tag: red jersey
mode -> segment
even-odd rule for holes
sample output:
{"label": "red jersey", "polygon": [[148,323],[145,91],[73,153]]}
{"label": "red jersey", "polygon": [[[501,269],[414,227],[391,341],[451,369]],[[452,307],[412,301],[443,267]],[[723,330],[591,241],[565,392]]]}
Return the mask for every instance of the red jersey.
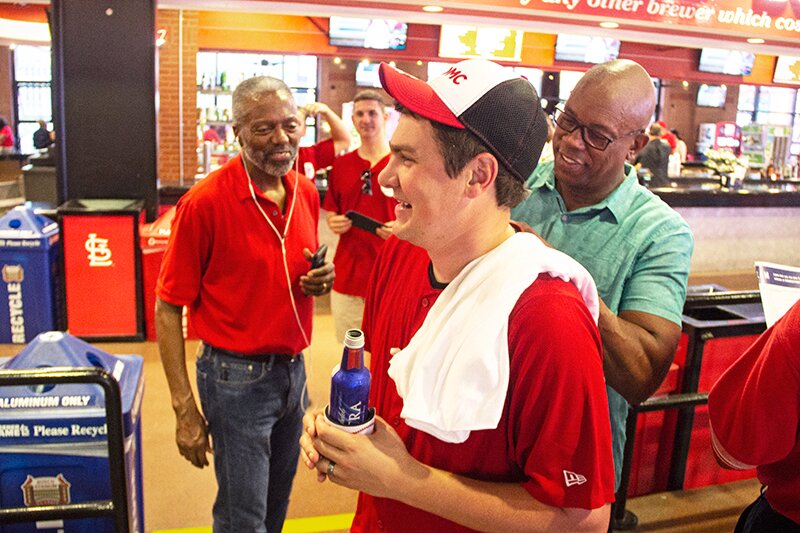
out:
{"label": "red jersey", "polygon": [[661,139],[665,141],[669,144],[672,151],[676,150],[677,144],[677,138],[674,134],[669,131],[665,131],[667,132],[663,133]]}
{"label": "red jersey", "polygon": [[298,150],[297,160],[295,168],[300,174],[305,176],[310,179],[314,179],[317,170],[331,166],[336,158],[334,142],[332,139],[328,139],[307,147],[300,147]]}
{"label": "red jersey", "polygon": [[[509,318],[510,380],[503,414],[496,430],[473,431],[465,442],[458,444],[447,443],[406,425],[400,415],[404,403],[387,373],[391,347],[405,348],[443,289],[429,277],[430,260],[425,250],[391,236],[379,254],[366,302],[363,327],[373,375],[371,401],[378,414],[395,428],[412,456],[427,465],[479,480],[520,483],[537,501],[551,506],[594,509],[614,500],[614,477],[609,418],[603,375],[599,332],[577,289],[571,284],[543,274],[522,294]],[[377,531],[470,531],[465,527],[396,501],[361,494],[351,531]]]}
{"label": "red jersey", "polygon": [[[395,220],[396,199],[384,196],[376,179],[388,163],[389,155],[380,160],[374,167],[370,167],[370,163],[359,156],[356,150],[336,159],[329,175],[329,187],[322,206],[326,210],[340,214],[353,210],[382,222]],[[377,235],[353,226],[350,230],[340,235],[334,259],[337,274],[332,288],[340,293],[354,296],[365,297],[371,271],[379,250],[385,241]],[[364,192],[362,177],[365,171],[370,171],[370,185],[371,195]]]}
{"label": "red jersey", "polygon": [[[272,353],[294,354],[307,347],[296,320],[289,295],[280,241],[256,206],[251,194],[241,157],[239,155],[194,186],[179,200],[157,285],[157,297],[173,305],[187,305],[194,328],[204,342],[223,349],[245,354]],[[291,171],[282,179],[286,190],[286,214],[254,185],[257,201],[278,231],[285,235],[286,257],[294,300],[306,335],[311,336],[313,299],[302,294],[298,278],[308,272],[309,264],[302,252],[303,248],[314,250],[318,247],[317,230],[319,211],[319,196],[313,184]],[[294,208],[289,222],[286,216],[291,210],[293,196]]]}
{"label": "red jersey", "polygon": [[800,390],[800,353],[797,348],[800,337],[800,301],[760,337],[719,379],[709,393],[708,408],[715,450],[722,461],[734,468],[751,468],[755,464],[758,479],[767,487],[765,497],[775,511],[800,524]]}
{"label": "red jersey", "polygon": [[0,146],[5,147],[14,147],[14,137],[13,132],[9,125],[5,125],[0,131],[0,136],[4,136],[2,142]]}

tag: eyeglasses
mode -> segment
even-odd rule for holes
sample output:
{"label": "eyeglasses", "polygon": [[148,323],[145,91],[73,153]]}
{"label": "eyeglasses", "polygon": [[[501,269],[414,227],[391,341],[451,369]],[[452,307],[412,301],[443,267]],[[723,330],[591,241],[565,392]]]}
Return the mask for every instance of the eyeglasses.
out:
{"label": "eyeglasses", "polygon": [[371,169],[367,169],[362,173],[360,178],[362,182],[361,191],[362,193],[367,195],[372,196],[373,192],[372,191],[372,181],[371,183],[372,174]]}
{"label": "eyeglasses", "polygon": [[611,144],[625,137],[644,133],[645,129],[638,129],[619,136],[613,139],[578,121],[579,120],[560,106],[556,106],[556,111],[552,119],[558,127],[567,133],[571,133],[580,128],[583,141],[589,146],[599,151],[603,151]]}

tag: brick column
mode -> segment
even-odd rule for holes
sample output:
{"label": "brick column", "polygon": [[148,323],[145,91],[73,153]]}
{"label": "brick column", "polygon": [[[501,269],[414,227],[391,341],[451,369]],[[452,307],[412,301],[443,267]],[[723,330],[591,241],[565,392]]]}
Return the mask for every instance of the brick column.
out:
{"label": "brick column", "polygon": [[0,71],[3,75],[0,81],[0,116],[4,116],[13,130],[16,110],[14,109],[12,91],[13,93],[12,80],[12,72],[13,66],[11,60],[11,52],[8,46],[2,45],[0,48]]}
{"label": "brick column", "polygon": [[[181,182],[182,176],[184,185],[192,185],[197,166],[196,66],[198,22],[198,15],[196,11],[164,10],[158,9],[156,19],[156,29],[166,31],[166,43],[158,50],[158,175],[161,185],[176,185]],[[180,112],[181,101],[179,81],[181,74],[179,70],[181,49],[182,47],[182,72],[183,146],[181,151]],[[182,35],[179,26],[182,17]],[[181,158],[183,166],[181,177]]]}

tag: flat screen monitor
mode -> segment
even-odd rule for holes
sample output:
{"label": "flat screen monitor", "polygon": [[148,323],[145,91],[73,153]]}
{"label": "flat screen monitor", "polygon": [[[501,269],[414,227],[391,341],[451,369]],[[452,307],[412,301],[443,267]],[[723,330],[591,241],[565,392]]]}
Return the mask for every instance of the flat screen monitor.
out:
{"label": "flat screen monitor", "polygon": [[386,19],[367,19],[331,16],[329,26],[329,44],[333,46],[354,47],[394,50],[401,50],[406,48],[407,36],[407,23]]}
{"label": "flat screen monitor", "polygon": [[800,57],[786,56],[778,56],[776,63],[773,79],[773,83],[779,83],[800,85]]}
{"label": "flat screen monitor", "polygon": [[382,88],[379,77],[379,63],[371,63],[359,62],[356,68],[356,86],[361,87]]}
{"label": "flat screen monitor", "polygon": [[706,107],[723,108],[725,104],[727,92],[727,87],[724,85],[713,85],[701,84],[698,89],[696,102],[697,106]]}
{"label": "flat screen monitor", "polygon": [[751,74],[755,57],[755,53],[736,50],[732,50],[711,48],[703,48],[700,53],[700,57],[698,65],[698,70],[704,72],[733,75],[738,76]]}
{"label": "flat screen monitor", "polygon": [[603,37],[565,34],[558,34],[556,39],[555,52],[555,59],[561,61],[569,61],[598,64],[617,58],[619,53],[620,41],[615,39]]}

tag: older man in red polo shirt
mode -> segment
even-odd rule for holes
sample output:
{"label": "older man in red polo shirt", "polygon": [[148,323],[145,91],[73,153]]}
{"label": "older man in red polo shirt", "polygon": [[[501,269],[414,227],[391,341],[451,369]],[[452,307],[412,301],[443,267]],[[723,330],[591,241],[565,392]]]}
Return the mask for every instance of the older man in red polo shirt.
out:
{"label": "older man in red polo shirt", "polygon": [[[313,183],[291,170],[297,151],[300,128],[291,92],[282,80],[264,76],[243,81],[233,94],[233,128],[243,152],[193,187],[179,201],[157,286],[156,326],[160,351],[177,420],[176,439],[180,453],[199,469],[207,465],[212,446],[218,491],[213,511],[215,532],[272,532],[281,530],[296,468],[301,419],[308,402],[302,350],[310,344],[313,306],[312,297],[329,292],[334,275],[331,263],[309,271],[309,259],[318,245],[319,198]],[[198,409],[188,378],[180,311],[185,305],[202,342],[197,361],[197,383],[202,409]]]}

